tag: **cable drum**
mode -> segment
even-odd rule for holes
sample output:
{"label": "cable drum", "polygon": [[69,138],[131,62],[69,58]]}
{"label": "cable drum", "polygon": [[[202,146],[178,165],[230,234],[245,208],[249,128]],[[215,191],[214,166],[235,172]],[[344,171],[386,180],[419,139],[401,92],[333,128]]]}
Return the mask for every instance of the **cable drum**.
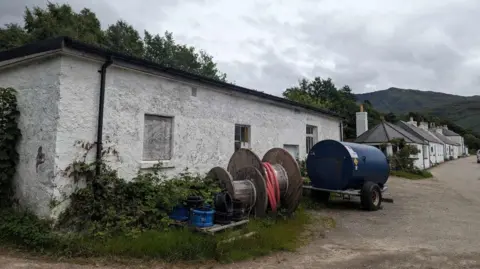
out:
{"label": "cable drum", "polygon": [[[267,209],[269,206],[274,213],[281,206],[286,208],[288,213],[293,213],[298,206],[302,192],[302,180],[298,164],[294,158],[285,150],[281,148],[274,148],[267,151],[262,160],[249,149],[238,149],[232,156],[228,164],[228,171],[221,167],[213,167],[207,176],[219,181],[221,187],[230,194],[234,201],[241,202],[246,211],[251,213],[256,217],[262,217],[266,215]],[[235,213],[241,213],[237,204],[234,209]]]}

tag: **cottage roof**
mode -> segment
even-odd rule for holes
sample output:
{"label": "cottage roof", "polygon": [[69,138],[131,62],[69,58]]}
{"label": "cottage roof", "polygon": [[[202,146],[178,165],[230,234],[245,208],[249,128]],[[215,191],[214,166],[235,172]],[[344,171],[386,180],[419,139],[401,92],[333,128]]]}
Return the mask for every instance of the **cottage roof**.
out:
{"label": "cottage roof", "polygon": [[460,135],[453,131],[446,128],[442,128],[443,135],[448,136],[460,136]]}
{"label": "cottage roof", "polygon": [[408,143],[425,144],[425,142],[404,130],[398,126],[385,121],[382,122],[359,136],[355,141],[357,143],[385,143],[390,141],[393,139],[404,139]]}
{"label": "cottage roof", "polygon": [[447,137],[433,129],[431,129],[430,132],[436,136],[439,139],[446,144],[451,145],[460,146],[460,144],[451,140]]}
{"label": "cottage roof", "polygon": [[256,90],[250,89],[194,74],[174,68],[168,67],[154,62],[120,53],[116,52],[97,46],[81,42],[68,37],[62,36],[29,44],[9,50],[0,52],[0,62],[28,56],[40,53],[59,51],[68,48],[100,56],[100,57],[117,59],[127,63],[148,68],[155,70],[185,79],[191,80],[208,85],[254,96],[278,103],[289,105],[295,107],[304,109],[339,119],[344,119],[340,115],[332,111],[311,106],[292,101],[285,98],[272,95]]}
{"label": "cottage roof", "polygon": [[399,126],[410,133],[421,139],[426,140],[426,141],[440,144],[444,144],[444,142],[443,142],[428,131],[425,130],[411,124],[407,123],[403,121],[400,121],[396,124]]}

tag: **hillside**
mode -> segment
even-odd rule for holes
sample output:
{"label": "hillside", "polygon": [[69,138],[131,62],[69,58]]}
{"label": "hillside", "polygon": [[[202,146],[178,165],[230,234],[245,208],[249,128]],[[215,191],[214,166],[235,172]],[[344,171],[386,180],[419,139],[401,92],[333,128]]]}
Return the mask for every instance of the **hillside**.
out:
{"label": "hillside", "polygon": [[404,114],[410,112],[416,112],[429,113],[433,115],[451,120],[463,128],[468,128],[480,133],[480,96],[467,97],[430,91],[423,91],[406,89],[392,88],[388,89],[369,93],[355,95],[360,103],[367,100],[378,110],[384,112],[392,112],[396,114]]}

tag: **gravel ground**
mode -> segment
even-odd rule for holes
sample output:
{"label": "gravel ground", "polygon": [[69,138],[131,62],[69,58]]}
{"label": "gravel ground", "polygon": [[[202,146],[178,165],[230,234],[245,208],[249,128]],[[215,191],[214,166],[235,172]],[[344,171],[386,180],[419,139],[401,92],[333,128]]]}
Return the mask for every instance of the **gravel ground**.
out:
{"label": "gravel ground", "polygon": [[[327,233],[326,239],[316,238],[312,243],[295,253],[281,253],[268,257],[236,264],[192,266],[181,265],[165,267],[159,264],[135,265],[131,268],[256,268],[330,268],[373,268],[377,269],[386,268],[480,268],[480,167],[473,156],[446,163],[432,169],[435,179],[415,181],[392,177],[389,181],[389,194],[395,200],[395,204],[384,204],[384,209],[376,212],[365,212],[357,209],[357,204],[352,202],[335,203],[328,209],[314,214],[332,216],[337,222],[337,228]],[[19,268],[83,269],[94,268],[124,268],[118,265],[109,267],[93,265],[80,265],[21,258],[16,255],[0,254],[0,268],[14,269]]]}

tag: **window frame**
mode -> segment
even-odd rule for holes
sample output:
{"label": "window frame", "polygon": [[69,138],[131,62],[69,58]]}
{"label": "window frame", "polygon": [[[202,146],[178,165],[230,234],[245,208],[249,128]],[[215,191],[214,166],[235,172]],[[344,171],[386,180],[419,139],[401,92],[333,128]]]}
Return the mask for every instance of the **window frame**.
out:
{"label": "window frame", "polygon": [[[173,157],[174,151],[173,146],[174,148],[174,124],[175,120],[174,116],[168,115],[159,114],[145,113],[143,117],[143,129],[142,152],[142,162],[154,162],[161,161],[159,162],[166,161],[171,161]],[[146,158],[145,154],[145,150],[146,136],[145,138],[147,127],[146,129],[147,117],[151,117],[155,118],[169,121],[170,127],[169,136],[170,134],[169,145],[169,151],[167,154],[167,158]]]}
{"label": "window frame", "polygon": [[[238,149],[242,148],[242,143],[247,143],[250,148],[251,144],[251,125],[245,124],[235,124],[234,129],[234,151],[238,150]],[[237,128],[239,128],[239,132],[238,139],[237,140]],[[247,137],[245,140],[245,136]]]}

